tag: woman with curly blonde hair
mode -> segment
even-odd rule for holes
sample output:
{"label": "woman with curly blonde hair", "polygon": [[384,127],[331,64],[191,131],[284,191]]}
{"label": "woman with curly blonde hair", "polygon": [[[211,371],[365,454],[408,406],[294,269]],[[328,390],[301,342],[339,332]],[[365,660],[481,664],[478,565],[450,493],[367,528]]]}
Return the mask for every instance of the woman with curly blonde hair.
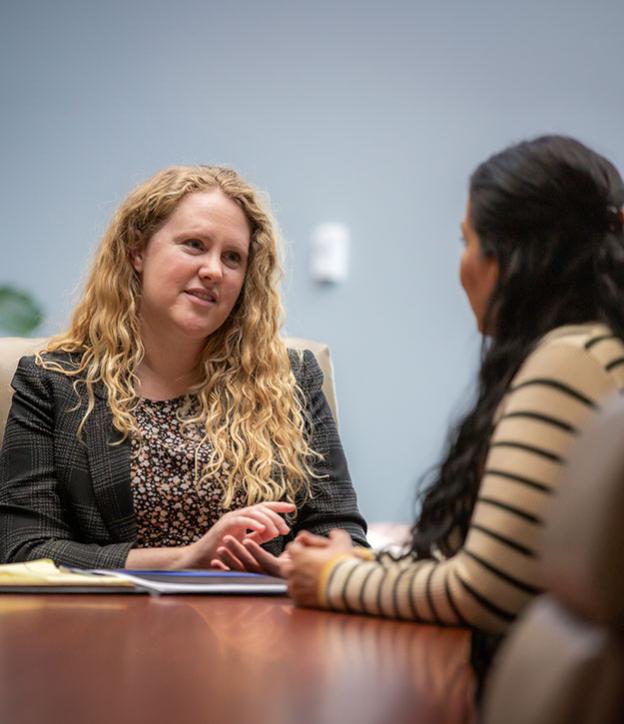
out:
{"label": "woman with curly blonde hair", "polygon": [[[21,360],[13,382],[14,392],[0,463],[0,550],[4,562],[49,557],[59,564],[84,567],[179,568],[218,566],[282,572],[284,545],[301,529],[323,534],[337,526],[346,529],[356,542],[365,543],[365,525],[358,509],[332,416],[321,390],[322,374],[311,352],[295,355],[278,337],[283,312],[277,288],[280,274],[275,227],[257,192],[231,169],[205,166],[181,166],[165,169],[134,190],[120,207],[100,244],[87,284],[68,331],[52,339],[44,352]],[[232,543],[245,541],[250,552],[242,562],[231,553]]]}

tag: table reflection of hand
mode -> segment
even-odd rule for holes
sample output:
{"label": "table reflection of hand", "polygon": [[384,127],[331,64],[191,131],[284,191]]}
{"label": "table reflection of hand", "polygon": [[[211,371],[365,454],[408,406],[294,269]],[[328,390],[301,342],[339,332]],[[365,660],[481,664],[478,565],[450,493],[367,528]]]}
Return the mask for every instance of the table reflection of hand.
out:
{"label": "table reflection of hand", "polygon": [[[201,600],[189,602],[189,606],[199,614],[218,641],[221,654],[227,658],[233,658],[244,660],[251,656],[255,661],[271,661],[278,660],[284,656],[284,648],[285,642],[281,634],[292,609],[287,599],[270,599],[265,601],[255,597],[239,597],[228,601],[227,605],[207,605]],[[278,601],[284,601],[281,606]]]}

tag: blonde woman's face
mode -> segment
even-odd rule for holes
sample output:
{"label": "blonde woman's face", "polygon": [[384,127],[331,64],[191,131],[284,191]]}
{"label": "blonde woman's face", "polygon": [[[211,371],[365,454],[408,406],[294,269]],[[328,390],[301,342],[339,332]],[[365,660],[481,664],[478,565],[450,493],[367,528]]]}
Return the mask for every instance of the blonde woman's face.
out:
{"label": "blonde woman's face", "polygon": [[132,256],[132,264],[141,277],[140,317],[142,324],[148,324],[151,331],[172,342],[182,337],[197,340],[207,338],[223,324],[230,314],[241,292],[247,268],[250,242],[250,228],[243,210],[219,189],[185,195],[165,224],[150,238],[143,251]]}
{"label": "blonde woman's face", "polygon": [[462,236],[465,245],[460,264],[460,280],[473,312],[480,332],[487,334],[487,330],[484,329],[485,316],[489,300],[497,282],[499,269],[498,263],[494,257],[483,254],[481,244],[477,234],[473,228],[470,216],[470,207],[468,203],[464,220],[461,225]]}

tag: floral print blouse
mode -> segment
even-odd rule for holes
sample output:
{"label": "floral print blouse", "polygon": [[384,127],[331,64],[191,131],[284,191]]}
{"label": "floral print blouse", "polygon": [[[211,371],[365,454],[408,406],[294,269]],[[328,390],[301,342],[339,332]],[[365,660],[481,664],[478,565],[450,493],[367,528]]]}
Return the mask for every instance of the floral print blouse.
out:
{"label": "floral print blouse", "polygon": [[[199,539],[227,510],[223,506],[226,475],[218,474],[200,484],[201,472],[210,457],[211,447],[208,441],[201,442],[202,432],[195,426],[183,426],[179,412],[189,401],[185,395],[171,400],[155,401],[142,398],[133,412],[142,438],[132,437],[131,487],[138,530],[137,547],[158,547],[187,545]],[[237,494],[230,509],[243,508],[247,502],[242,489]]]}

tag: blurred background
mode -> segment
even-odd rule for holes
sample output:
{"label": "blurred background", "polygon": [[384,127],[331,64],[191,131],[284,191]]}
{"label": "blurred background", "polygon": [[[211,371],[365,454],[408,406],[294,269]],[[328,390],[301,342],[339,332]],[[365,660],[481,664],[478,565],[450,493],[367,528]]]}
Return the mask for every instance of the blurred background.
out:
{"label": "blurred background", "polygon": [[[363,512],[370,521],[412,519],[416,479],[441,456],[446,427],[467,406],[481,343],[456,276],[461,249],[459,227],[464,210],[468,175],[481,160],[511,142],[547,132],[573,134],[624,168],[624,3],[620,0],[527,0],[515,3],[493,0],[280,2],[276,1],[144,0],[0,0],[0,284],[27,292],[40,307],[43,320],[33,335],[50,335],[65,326],[93,250],[115,208],[133,186],[163,166],[175,163],[229,164],[269,194],[286,242],[286,332],[329,342],[334,357],[341,433]],[[348,225],[352,237],[349,276],[342,284],[319,285],[309,275],[310,239],[316,226],[330,221]]]}

